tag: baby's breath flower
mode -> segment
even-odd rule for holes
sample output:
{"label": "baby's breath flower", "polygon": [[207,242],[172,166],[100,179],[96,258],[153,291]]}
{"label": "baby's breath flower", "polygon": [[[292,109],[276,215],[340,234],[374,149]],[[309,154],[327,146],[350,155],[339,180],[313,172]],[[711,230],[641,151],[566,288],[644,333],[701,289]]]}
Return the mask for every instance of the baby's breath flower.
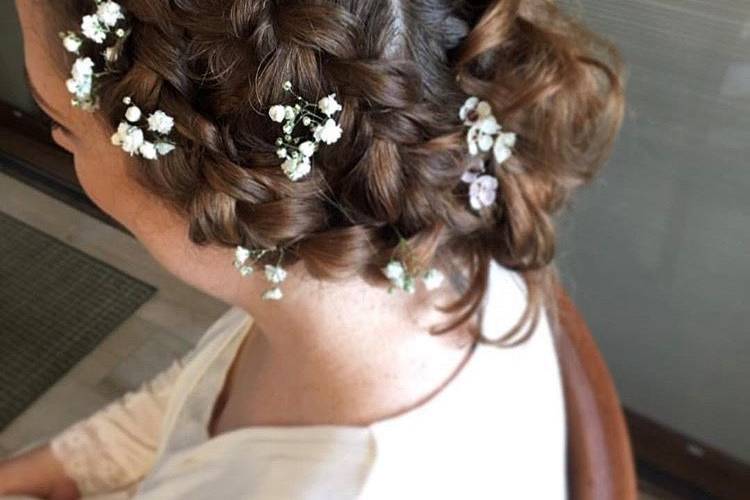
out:
{"label": "baby's breath flower", "polygon": [[141,128],[133,126],[129,126],[124,136],[121,136],[121,146],[123,150],[131,155],[137,153],[144,142],[144,135]]}
{"label": "baby's breath flower", "polygon": [[337,112],[342,110],[342,106],[337,102],[336,97],[335,93],[321,99],[318,103],[318,107],[326,116],[330,117]]}
{"label": "baby's breath flower", "polygon": [[310,141],[306,141],[301,144],[300,143],[299,149],[302,154],[307,157],[309,157],[313,155],[315,151],[315,144]]}
{"label": "baby's breath flower", "polygon": [[317,141],[321,141],[329,145],[338,141],[342,134],[342,129],[334,120],[329,118],[322,126],[319,126],[315,129],[314,136]]}
{"label": "baby's breath flower", "polygon": [[[339,140],[343,132],[341,128],[331,116],[342,108],[336,100],[335,93],[320,99],[316,105],[293,93],[291,82],[286,80],[283,85],[284,90],[295,95],[297,103],[293,105],[286,105],[278,104],[271,106],[268,113],[273,122],[282,123],[282,136],[277,138],[275,142],[277,156],[284,160],[281,165],[282,170],[290,180],[295,181],[300,179],[310,172],[312,157],[318,149],[319,143],[332,144]],[[294,136],[295,129],[300,122],[312,133],[312,138]]]}
{"label": "baby's breath flower", "polygon": [[493,150],[495,161],[499,164],[503,163],[508,158],[511,156],[511,148],[515,145],[516,139],[516,134],[512,132],[500,133],[497,137],[494,144]]}
{"label": "baby's breath flower", "polygon": [[87,15],[82,18],[81,29],[83,35],[87,38],[99,44],[103,43],[106,37],[107,32],[107,28],[101,21],[97,15]]}
{"label": "baby's breath flower", "polygon": [[82,44],[81,38],[76,34],[72,32],[68,32],[68,33],[62,37],[64,48],[69,52],[77,54]]}
{"label": "baby's breath flower", "polygon": [[400,261],[392,260],[388,262],[385,268],[382,269],[386,277],[391,280],[400,280],[404,277],[406,273],[404,265]]}
{"label": "baby's breath flower", "polygon": [[496,177],[489,175],[480,175],[471,184],[469,189],[470,203],[471,207],[477,210],[481,209],[483,207],[492,205],[495,201],[496,197],[496,193],[498,185],[498,181]]}
{"label": "baby's breath flower", "polygon": [[282,164],[282,170],[287,175],[290,180],[295,181],[303,177],[309,173],[311,169],[311,164],[308,157],[299,158],[291,157],[287,157],[285,161]]}
{"label": "baby's breath flower", "polygon": [[284,118],[289,121],[294,121],[297,116],[297,110],[295,107],[289,106],[285,106],[284,109]]}
{"label": "baby's breath flower", "polygon": [[410,293],[414,293],[415,289],[415,285],[413,277],[408,274],[406,268],[402,262],[397,260],[391,259],[385,267],[381,269],[384,274],[391,282],[392,286],[388,291],[392,293],[393,287],[398,288]]}
{"label": "baby's breath flower", "polygon": [[90,98],[93,81],[93,68],[94,64],[91,58],[86,57],[84,58],[78,58],[74,63],[71,72],[71,78],[66,81],[66,85],[69,91],[79,99],[86,100]]}
{"label": "baby's breath flower", "polygon": [[279,287],[274,287],[267,290],[262,294],[262,299],[267,300],[278,300],[283,297],[283,293]]}
{"label": "baby's breath flower", "polygon": [[148,129],[163,135],[166,135],[170,133],[174,126],[174,119],[159,109],[147,117]]}
{"label": "baby's breath flower", "polygon": [[285,117],[285,109],[283,105],[275,105],[270,108],[269,113],[269,117],[275,122],[280,123],[284,121]]}
{"label": "baby's breath flower", "polygon": [[163,141],[158,141],[155,145],[157,151],[159,155],[165,155],[169,153],[175,149],[175,145],[171,143]]}
{"label": "baby's breath flower", "polygon": [[472,124],[468,122],[469,113],[475,110],[480,100],[476,97],[469,97],[465,102],[460,109],[459,114],[459,118],[467,125]]}
{"label": "baby's breath flower", "polygon": [[269,282],[277,284],[283,282],[288,274],[282,267],[278,266],[268,265],[268,263],[265,267],[265,272],[266,278]]}
{"label": "baby's breath flower", "polygon": [[145,140],[139,148],[139,153],[145,158],[151,160],[157,159],[157,151],[155,145],[151,142]]}
{"label": "baby's breath flower", "polygon": [[429,290],[433,290],[439,287],[442,283],[444,279],[444,274],[437,269],[431,268],[423,274],[422,278],[426,288]]}
{"label": "baby's breath flower", "polygon": [[120,5],[113,1],[109,0],[99,4],[96,14],[102,24],[108,27],[114,27],[120,19],[124,18]]}
{"label": "baby's breath flower", "polygon": [[488,102],[473,96],[467,99],[459,111],[459,117],[468,128],[466,137],[469,154],[474,158],[460,179],[464,182],[470,183],[469,192],[469,198],[470,206],[476,210],[492,205],[496,199],[499,182],[496,177],[489,175],[483,175],[486,153],[491,151],[497,165],[501,164],[512,155],[511,148],[515,145],[516,134],[512,132],[502,132],[502,127],[497,121]]}
{"label": "baby's breath flower", "polygon": [[238,267],[246,262],[250,255],[250,251],[246,248],[238,244],[235,249],[235,267]]}
{"label": "baby's breath flower", "polygon": [[128,121],[132,123],[136,122],[141,119],[142,114],[141,110],[137,106],[131,105],[126,111],[125,116]]}

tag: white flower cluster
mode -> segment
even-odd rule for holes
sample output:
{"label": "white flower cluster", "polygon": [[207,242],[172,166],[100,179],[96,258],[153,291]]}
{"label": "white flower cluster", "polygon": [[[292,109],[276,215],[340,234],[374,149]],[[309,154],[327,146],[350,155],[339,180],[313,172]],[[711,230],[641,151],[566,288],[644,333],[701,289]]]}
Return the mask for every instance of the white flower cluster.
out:
{"label": "white flower cluster", "polygon": [[[159,109],[148,116],[146,130],[136,125],[141,119],[143,115],[139,107],[132,103],[132,99],[128,96],[123,99],[123,103],[128,105],[125,115],[125,120],[121,121],[116,132],[111,137],[112,145],[119,146],[130,155],[139,154],[145,159],[156,160],[161,155],[165,155],[174,150],[175,145],[168,139],[168,135],[174,126],[174,119]],[[150,132],[153,136],[153,140],[146,140],[145,132]]]}
{"label": "white flower cluster", "polygon": [[[408,272],[407,268],[402,261],[391,259],[386,266],[381,269],[383,273],[390,281],[392,285],[389,289],[390,294],[395,287],[403,290],[410,294],[415,292],[417,278]],[[443,273],[435,268],[431,268],[421,274],[422,280],[428,290],[434,290],[442,284],[444,277]]]}
{"label": "white flower cluster", "polygon": [[498,185],[498,181],[495,176],[484,174],[484,156],[492,149],[495,162],[499,166],[512,155],[511,149],[516,143],[516,134],[512,132],[503,132],[501,126],[497,121],[488,102],[482,101],[477,97],[473,96],[467,99],[459,112],[459,117],[465,125],[469,127],[467,134],[468,149],[471,156],[476,157],[461,179],[465,182],[470,184],[469,193],[470,204],[473,209],[479,210],[483,207],[490,206],[495,202]]}
{"label": "white flower cluster", "polygon": [[[333,115],[342,110],[342,106],[337,102],[335,93],[318,100],[317,105],[309,102],[295,94],[298,102],[294,105],[274,105],[269,110],[269,116],[274,122],[283,123],[282,130],[284,135],[276,140],[277,156],[285,161],[280,166],[291,181],[296,181],[308,174],[311,169],[311,158],[318,149],[320,143],[333,144],[339,140],[342,134],[342,130],[338,123],[333,119]],[[294,130],[300,123],[312,133],[312,138],[293,137]],[[283,89],[294,94],[291,82],[287,81],[283,84]]]}
{"label": "white flower cluster", "polygon": [[[235,249],[234,267],[239,270],[240,274],[244,277],[250,276],[254,271],[253,264],[259,260],[264,255],[272,250],[267,249],[255,250],[251,250],[239,245]],[[273,286],[263,292],[262,299],[267,300],[278,300],[283,297],[283,293],[279,286],[287,278],[287,272],[277,262],[277,265],[265,265],[264,271],[266,280]],[[254,259],[248,264],[247,262],[250,257]]]}
{"label": "white flower cluster", "polygon": [[[125,29],[116,27],[120,20],[125,19],[124,11],[119,4],[111,0],[95,0],[97,7],[96,13],[84,16],[81,23],[81,31],[77,33],[72,31],[60,34],[64,48],[69,52],[79,54],[80,49],[86,39],[100,45],[105,42],[110,33],[114,33],[118,39],[124,38],[128,33]],[[89,57],[78,57],[74,63],[71,72],[71,76],[66,82],[67,89],[74,96],[71,100],[72,105],[90,112],[98,108],[98,100],[94,91],[95,79],[102,74],[94,72],[94,61]],[[115,44],[106,48],[102,53],[106,61],[110,62],[116,60],[118,56],[118,51]]]}

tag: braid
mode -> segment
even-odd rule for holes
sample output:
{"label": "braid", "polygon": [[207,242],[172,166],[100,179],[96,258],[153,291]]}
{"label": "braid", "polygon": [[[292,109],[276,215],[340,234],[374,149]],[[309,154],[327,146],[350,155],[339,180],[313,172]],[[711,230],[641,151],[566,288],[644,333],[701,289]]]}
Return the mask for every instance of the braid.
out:
{"label": "braid", "polygon": [[[619,79],[620,61],[615,48],[543,0],[234,0],[123,0],[133,28],[112,75],[102,80],[102,112],[115,127],[123,113],[122,96],[131,96],[146,108],[161,109],[175,117],[179,147],[155,165],[138,161],[133,173],[140,184],[170,204],[189,221],[189,236],[194,243],[285,249],[284,264],[302,260],[314,278],[331,279],[358,274],[375,283],[386,283],[380,270],[395,253],[422,269],[440,255],[446,268],[468,269],[461,298],[441,310],[461,312],[457,321],[439,331],[447,331],[475,314],[485,293],[490,259],[522,273],[529,290],[529,306],[521,321],[501,341],[515,335],[529,319],[531,333],[545,301],[554,315],[552,296],[555,233],[552,219],[577,187],[592,179],[608,153],[622,119],[623,94]],[[267,112],[271,105],[288,101],[281,84],[290,79],[299,93],[312,102],[335,91],[343,107],[338,120],[344,132],[340,141],[317,152],[311,173],[294,183],[281,171]],[[493,167],[499,186],[497,206],[477,213],[467,206],[468,190],[460,179],[467,168],[466,135],[456,113],[469,94],[489,102],[506,128],[518,132],[519,140],[504,168]],[[69,0],[54,3],[79,20],[89,2]]]}

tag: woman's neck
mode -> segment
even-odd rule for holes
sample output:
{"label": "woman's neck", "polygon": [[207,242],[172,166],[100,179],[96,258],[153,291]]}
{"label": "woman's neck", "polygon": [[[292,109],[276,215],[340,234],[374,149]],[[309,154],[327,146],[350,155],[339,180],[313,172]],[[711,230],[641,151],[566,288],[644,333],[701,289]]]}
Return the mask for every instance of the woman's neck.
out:
{"label": "woman's neck", "polygon": [[444,324],[452,318],[433,307],[437,303],[444,304],[456,297],[448,285],[431,292],[421,289],[411,296],[397,290],[390,294],[359,279],[328,284],[289,280],[285,284],[285,297],[279,302],[246,305],[246,310],[256,319],[252,329],[256,332],[237,358],[228,419],[236,421],[237,426],[264,423],[310,424],[317,423],[361,425],[407,410],[447,382],[469,354],[473,340],[469,328],[476,327],[476,320],[440,336],[431,336],[428,328]]}

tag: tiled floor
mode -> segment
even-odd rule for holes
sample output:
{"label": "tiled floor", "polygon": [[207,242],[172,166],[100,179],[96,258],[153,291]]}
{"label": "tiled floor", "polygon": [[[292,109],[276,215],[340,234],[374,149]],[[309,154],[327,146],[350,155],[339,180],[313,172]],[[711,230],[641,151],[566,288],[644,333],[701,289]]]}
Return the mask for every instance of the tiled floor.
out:
{"label": "tiled floor", "polygon": [[7,455],[53,435],[75,421],[89,415],[117,397],[155,375],[175,358],[189,350],[208,327],[226,310],[228,306],[189,287],[165,271],[136,240],[4,174],[0,174],[0,210],[158,288],[157,294],[107,338],[89,355],[62,378],[0,434],[0,456]]}

